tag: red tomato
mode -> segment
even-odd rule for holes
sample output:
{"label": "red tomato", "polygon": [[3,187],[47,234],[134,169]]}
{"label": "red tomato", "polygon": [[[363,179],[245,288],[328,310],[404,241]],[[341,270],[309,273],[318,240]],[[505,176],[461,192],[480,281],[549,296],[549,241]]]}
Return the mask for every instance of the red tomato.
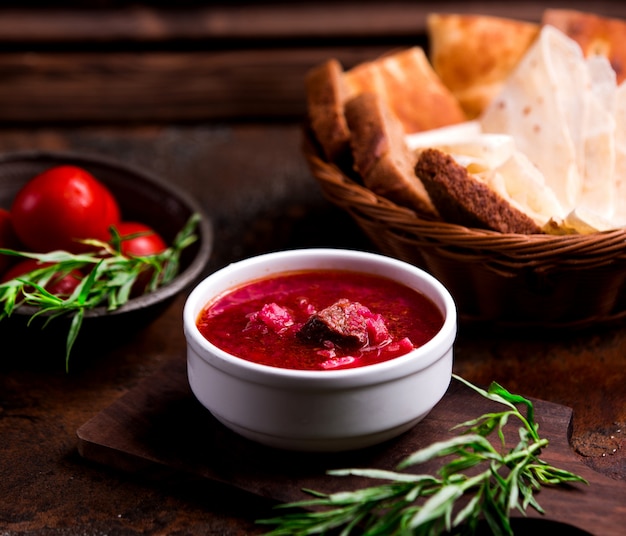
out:
{"label": "red tomato", "polygon": [[[58,296],[69,296],[79,284],[84,276],[76,269],[65,275],[56,274],[50,279],[49,283],[45,287],[47,291]],[[13,266],[1,277],[0,282],[5,282],[28,273],[38,268],[44,267],[51,264],[41,263],[34,259],[24,259]]]}
{"label": "red tomato", "polygon": [[[152,228],[140,222],[123,221],[115,226],[122,239],[121,246],[121,250],[124,255],[141,256],[146,256],[160,253],[167,249],[167,245],[160,235]],[[143,234],[127,239],[125,238],[139,233]]]}
{"label": "red tomato", "polygon": [[[8,210],[0,208],[0,248],[13,249],[19,249],[19,242],[14,231],[10,213]],[[10,257],[5,255],[0,255],[0,274],[6,270],[13,262],[14,257]]]}
{"label": "red tomato", "polygon": [[[160,253],[166,249],[167,245],[160,235],[152,228],[140,222],[125,221],[119,223],[116,228],[122,240],[120,247],[123,254],[127,256],[148,256]],[[153,274],[153,270],[147,266],[139,275],[135,283],[131,292],[131,296],[137,296],[145,293]],[[124,238],[140,233],[140,235],[129,238]]]}
{"label": "red tomato", "polygon": [[38,252],[45,252],[60,249],[76,253],[90,249],[76,240],[89,238],[108,241],[110,237],[109,226],[119,223],[120,211],[117,202],[108,189],[92,175],[79,167],[65,165],[52,168],[31,179],[18,193],[12,204],[11,211],[15,233],[28,249]]}

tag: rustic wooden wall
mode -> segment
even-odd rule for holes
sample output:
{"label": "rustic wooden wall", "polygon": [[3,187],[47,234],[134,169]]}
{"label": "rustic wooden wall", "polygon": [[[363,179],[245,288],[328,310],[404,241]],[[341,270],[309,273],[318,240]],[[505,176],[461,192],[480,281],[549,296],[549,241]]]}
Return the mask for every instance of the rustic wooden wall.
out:
{"label": "rustic wooden wall", "polygon": [[[52,9],[49,2],[3,2],[0,8],[0,121],[1,125],[82,122],[158,122],[238,119],[245,120],[294,120],[304,112],[303,78],[307,69],[331,56],[339,58],[346,68],[399,46],[426,45],[425,19],[431,11],[478,12],[538,21],[544,2],[418,2],[414,1],[306,2],[175,2],[138,2],[91,1],[60,2]],[[595,2],[593,8],[596,13],[626,18],[626,4],[619,2]],[[551,7],[590,8],[586,2],[551,2]]]}

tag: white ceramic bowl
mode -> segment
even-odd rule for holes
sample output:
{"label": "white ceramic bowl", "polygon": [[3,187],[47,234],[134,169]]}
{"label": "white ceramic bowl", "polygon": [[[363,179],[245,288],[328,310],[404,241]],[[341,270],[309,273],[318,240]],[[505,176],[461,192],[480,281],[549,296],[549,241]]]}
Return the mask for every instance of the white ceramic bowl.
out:
{"label": "white ceramic bowl", "polygon": [[[269,446],[299,451],[342,451],[370,446],[392,438],[408,430],[425,417],[445,394],[451,379],[454,342],[457,330],[457,313],[452,297],[439,281],[415,266],[381,255],[340,249],[302,249],[260,255],[226,266],[200,282],[188,296],[183,312],[189,382],[194,395],[221,423],[244,437]],[[205,339],[196,326],[198,315],[206,304],[218,295],[249,281],[277,273],[303,269],[346,269],[386,276],[420,291],[436,304],[444,315],[444,325],[432,340],[404,355],[385,362],[351,369],[315,371],[286,369],[257,364],[228,354]]]}

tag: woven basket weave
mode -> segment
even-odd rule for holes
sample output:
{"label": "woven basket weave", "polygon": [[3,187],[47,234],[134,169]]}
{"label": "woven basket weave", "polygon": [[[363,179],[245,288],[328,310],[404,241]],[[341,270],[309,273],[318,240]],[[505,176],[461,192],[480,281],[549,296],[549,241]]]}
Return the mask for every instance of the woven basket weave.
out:
{"label": "woven basket weave", "polygon": [[310,140],[306,138],[303,148],[306,159],[326,198],[349,214],[380,252],[421,267],[436,277],[449,289],[457,304],[461,322],[505,327],[568,328],[617,322],[626,317],[626,230],[617,230],[586,235],[528,235],[506,234],[421,219],[412,211],[382,198],[352,179],[338,167],[323,160]]}

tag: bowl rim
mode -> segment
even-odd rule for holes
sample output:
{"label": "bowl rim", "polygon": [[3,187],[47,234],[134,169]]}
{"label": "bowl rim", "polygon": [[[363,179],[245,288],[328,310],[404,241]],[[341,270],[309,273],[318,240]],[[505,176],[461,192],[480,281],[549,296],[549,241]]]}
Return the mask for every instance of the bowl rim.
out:
{"label": "bowl rim", "polygon": [[[175,186],[154,173],[141,168],[137,165],[121,161],[109,156],[87,152],[35,149],[37,150],[22,150],[0,153],[0,165],[20,161],[52,161],[80,166],[85,165],[103,166],[133,175],[138,176],[174,197],[190,208],[191,213],[198,213],[200,217],[197,234],[199,243],[198,250],[191,263],[171,281],[155,291],[133,298],[123,305],[110,311],[104,305],[85,311],[85,318],[117,315],[146,308],[169,299],[194,282],[206,267],[213,247],[214,233],[213,225],[205,211],[191,194],[184,189]],[[13,314],[30,316],[40,309],[34,306],[21,306],[15,310]]]}
{"label": "bowl rim", "polygon": [[[277,251],[258,255],[232,263],[211,274],[197,284],[187,297],[183,311],[183,325],[187,344],[193,348],[212,353],[211,364],[235,375],[244,375],[255,381],[280,385],[285,380],[297,383],[299,387],[308,387],[357,385],[372,382],[381,383],[424,369],[443,357],[452,347],[457,331],[457,315],[456,306],[450,293],[440,281],[424,270],[408,263],[382,254],[342,248],[304,248]],[[423,345],[401,356],[382,362],[348,369],[330,370],[304,370],[290,369],[261,364],[232,355],[217,347],[201,335],[196,325],[197,316],[206,301],[206,289],[219,279],[227,277],[233,270],[240,271],[250,267],[272,265],[275,269],[266,269],[263,273],[268,275],[289,271],[280,267],[281,260],[298,258],[304,261],[336,260],[348,262],[374,263],[398,270],[416,277],[434,292],[441,303],[437,304],[444,316],[444,323],[438,333]]]}

